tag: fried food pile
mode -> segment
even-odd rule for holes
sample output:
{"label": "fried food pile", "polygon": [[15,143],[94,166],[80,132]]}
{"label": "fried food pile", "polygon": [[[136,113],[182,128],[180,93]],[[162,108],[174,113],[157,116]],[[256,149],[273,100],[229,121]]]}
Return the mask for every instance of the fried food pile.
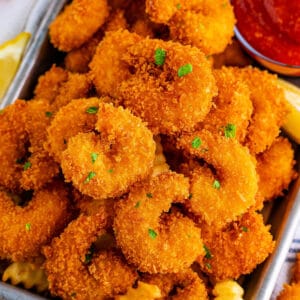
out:
{"label": "fried food pile", "polygon": [[[213,67],[213,55],[222,53],[231,42],[235,20],[230,1],[172,1],[73,0],[50,25],[49,33],[52,44],[65,54],[63,61],[59,61],[38,78],[31,101],[19,99],[0,113],[0,238],[0,258],[16,263],[5,277],[14,282],[40,282],[16,278],[11,270],[24,269],[38,260],[48,280],[50,295],[64,299],[210,299],[214,285],[248,274],[273,251],[275,242],[261,214],[264,202],[282,196],[296,177],[294,151],[288,139],[282,136],[280,130],[289,108],[275,76],[250,66],[242,68],[222,65],[218,55],[218,69]],[[37,272],[35,266],[28,277]]]}

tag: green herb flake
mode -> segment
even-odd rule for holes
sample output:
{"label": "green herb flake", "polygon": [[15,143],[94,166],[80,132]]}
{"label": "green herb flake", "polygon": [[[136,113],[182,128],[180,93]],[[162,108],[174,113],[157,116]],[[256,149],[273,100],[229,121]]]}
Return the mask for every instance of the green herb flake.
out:
{"label": "green herb flake", "polygon": [[154,240],[157,236],[157,234],[153,229],[149,228],[148,231],[148,235],[149,233],[150,238]]}
{"label": "green herb flake", "polygon": [[108,172],[109,173],[113,173],[113,169],[109,169]]}
{"label": "green herb flake", "polygon": [[225,2],[221,4],[221,6],[222,8],[226,8],[228,4],[229,3]]}
{"label": "green herb flake", "polygon": [[233,124],[227,124],[224,129],[224,133],[226,138],[234,138],[236,135],[236,126]]}
{"label": "green herb flake", "polygon": [[84,264],[89,264],[91,261],[93,257],[95,250],[93,244],[89,249],[87,253],[86,252],[85,257]]}
{"label": "green herb flake", "polygon": [[193,196],[193,194],[191,192],[188,197],[189,200],[191,200]]}
{"label": "green herb flake", "polygon": [[202,142],[202,141],[199,137],[195,137],[191,143],[192,148],[197,149],[201,146]]}
{"label": "green herb flake", "polygon": [[0,111],[0,115],[2,115],[5,111],[6,110],[2,109]]}
{"label": "green herb flake", "polygon": [[154,57],[155,63],[158,66],[163,66],[165,62],[166,55],[166,51],[160,48],[157,48],[155,51]]}
{"label": "green herb flake", "polygon": [[151,193],[146,193],[147,198],[153,198],[153,194]]}
{"label": "green herb flake", "polygon": [[176,6],[176,7],[179,11],[181,8],[181,4],[179,2]]}
{"label": "green herb flake", "polygon": [[31,166],[31,162],[27,161],[26,163],[25,161],[24,167],[23,165],[24,170],[28,170]]}
{"label": "green herb flake", "polygon": [[135,204],[134,208],[139,208],[141,204],[141,202],[139,201]]}
{"label": "green herb flake", "polygon": [[212,269],[211,264],[209,263],[205,263],[206,268],[210,270]]}
{"label": "green herb flake", "polygon": [[53,112],[48,111],[46,112],[45,113],[46,117],[50,118],[51,116],[52,118]]}
{"label": "green herb flake", "polygon": [[248,232],[249,229],[247,227],[243,226],[241,228],[243,232]]}
{"label": "green herb flake", "polygon": [[84,182],[84,184],[88,184],[86,183],[90,182],[91,179],[96,176],[96,173],[92,171],[90,172],[89,173]]}
{"label": "green herb flake", "polygon": [[211,253],[208,247],[204,244],[203,247],[205,251],[205,258],[209,259],[213,258],[212,257]]}
{"label": "green herb flake", "polygon": [[97,161],[98,155],[98,154],[93,152],[92,154],[91,152],[91,157],[92,163],[95,163],[96,159]]}
{"label": "green herb flake", "polygon": [[186,64],[182,66],[178,69],[178,76],[181,77],[182,77],[192,72],[193,70],[193,66],[190,64]]}
{"label": "green herb flake", "polygon": [[90,114],[96,114],[98,111],[98,107],[93,106],[88,108],[87,108],[86,112]]}
{"label": "green herb flake", "polygon": [[213,188],[217,189],[218,191],[220,189],[221,185],[219,181],[218,180],[214,180],[213,184]]}
{"label": "green herb flake", "polygon": [[25,226],[26,231],[30,231],[31,229],[31,223],[26,223]]}

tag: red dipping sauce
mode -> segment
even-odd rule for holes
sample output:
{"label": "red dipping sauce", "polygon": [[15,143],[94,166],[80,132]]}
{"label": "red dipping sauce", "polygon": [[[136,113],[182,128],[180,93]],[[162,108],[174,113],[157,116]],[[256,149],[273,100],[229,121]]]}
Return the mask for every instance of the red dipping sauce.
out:
{"label": "red dipping sauce", "polygon": [[300,0],[233,0],[232,2],[237,22],[237,27],[239,31],[248,43],[256,50],[262,54],[274,60],[290,65],[295,65],[300,66]]}

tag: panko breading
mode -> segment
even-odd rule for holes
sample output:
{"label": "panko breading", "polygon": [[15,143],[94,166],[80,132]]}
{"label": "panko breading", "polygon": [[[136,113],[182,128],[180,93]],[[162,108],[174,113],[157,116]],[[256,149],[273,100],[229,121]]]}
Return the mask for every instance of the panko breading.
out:
{"label": "panko breading", "polygon": [[55,19],[49,26],[49,31],[51,43],[57,48],[62,51],[68,52],[83,45],[104,23],[109,14],[109,8],[106,0],[73,0]]}

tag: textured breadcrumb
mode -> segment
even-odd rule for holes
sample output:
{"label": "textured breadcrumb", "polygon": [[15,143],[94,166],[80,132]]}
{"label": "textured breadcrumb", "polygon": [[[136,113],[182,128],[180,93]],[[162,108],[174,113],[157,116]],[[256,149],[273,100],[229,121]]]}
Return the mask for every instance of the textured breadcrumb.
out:
{"label": "textured breadcrumb", "polygon": [[249,274],[258,264],[262,263],[273,250],[275,244],[269,231],[270,226],[264,225],[262,215],[251,211],[243,215],[239,221],[229,224],[221,230],[216,230],[212,227],[206,225],[202,226],[201,225],[203,241],[210,253],[210,257],[200,258],[199,262],[202,266],[202,270],[217,280],[235,279],[244,274]]}
{"label": "textured breadcrumb", "polygon": [[256,157],[257,161],[257,171],[259,178],[259,190],[264,200],[270,200],[274,199],[279,196],[283,195],[283,191],[287,189],[291,181],[297,177],[297,174],[293,167],[296,163],[294,159],[294,152],[290,143],[287,138],[279,137],[273,143],[270,148],[266,150],[260,154]]}
{"label": "textured breadcrumb", "polygon": [[114,230],[117,242],[128,261],[134,265],[142,272],[159,273],[179,272],[189,267],[198,255],[203,255],[203,249],[200,235],[200,231],[190,219],[177,212],[166,214],[170,209],[172,202],[182,202],[189,194],[188,187],[189,189],[188,179],[179,174],[168,172],[151,178],[149,182],[139,184],[133,187],[127,197],[119,202],[116,208],[116,215],[114,221]]}
{"label": "textured breadcrumb", "polygon": [[[151,173],[155,155],[155,143],[151,132],[140,119],[121,107],[116,108],[112,104],[102,103],[99,107],[97,115],[98,120],[95,125],[96,132],[86,133],[80,133],[69,139],[67,148],[62,154],[61,166],[66,180],[73,183],[73,185],[83,193],[97,199],[103,199],[109,197],[117,197],[127,191],[131,184],[144,179]],[[97,153],[97,158],[94,162],[91,158],[92,153]],[[90,174],[93,174],[93,178],[89,178]]]}
{"label": "textured breadcrumb", "polygon": [[106,0],[74,0],[68,5],[64,9],[54,20],[49,27],[50,41],[55,47],[62,51],[68,52],[83,45],[104,23],[109,14],[109,8]]}
{"label": "textured breadcrumb", "polygon": [[[1,230],[0,235],[1,242],[0,249],[0,257],[3,259],[10,259],[14,261],[24,261],[35,257],[39,255],[42,247],[50,242],[53,237],[61,231],[70,219],[69,204],[67,190],[59,183],[54,183],[38,191],[36,191],[27,206],[23,207],[15,205],[13,201],[5,192],[1,192],[0,197],[0,214],[2,217],[0,221]],[[47,213],[47,217],[45,217],[45,210]]]}
{"label": "textured breadcrumb", "polygon": [[[196,123],[204,119],[211,107],[212,97],[216,95],[217,90],[211,68],[203,53],[199,49],[188,46],[184,46],[178,43],[146,38],[127,49],[127,54],[123,56],[123,60],[133,69],[134,74],[123,81],[120,85],[120,95],[124,106],[128,108],[136,115],[140,116],[143,120],[147,122],[149,127],[155,134],[159,133],[170,134],[180,131],[187,131],[192,129]],[[162,66],[156,65],[154,57],[157,49],[163,49],[165,52],[165,60]],[[191,72],[182,77],[179,73],[180,68],[186,65],[191,67]]]}
{"label": "textured breadcrumb", "polygon": [[278,294],[277,300],[298,300],[300,297],[300,283],[294,283],[290,285],[284,285],[284,288],[279,295]]}

